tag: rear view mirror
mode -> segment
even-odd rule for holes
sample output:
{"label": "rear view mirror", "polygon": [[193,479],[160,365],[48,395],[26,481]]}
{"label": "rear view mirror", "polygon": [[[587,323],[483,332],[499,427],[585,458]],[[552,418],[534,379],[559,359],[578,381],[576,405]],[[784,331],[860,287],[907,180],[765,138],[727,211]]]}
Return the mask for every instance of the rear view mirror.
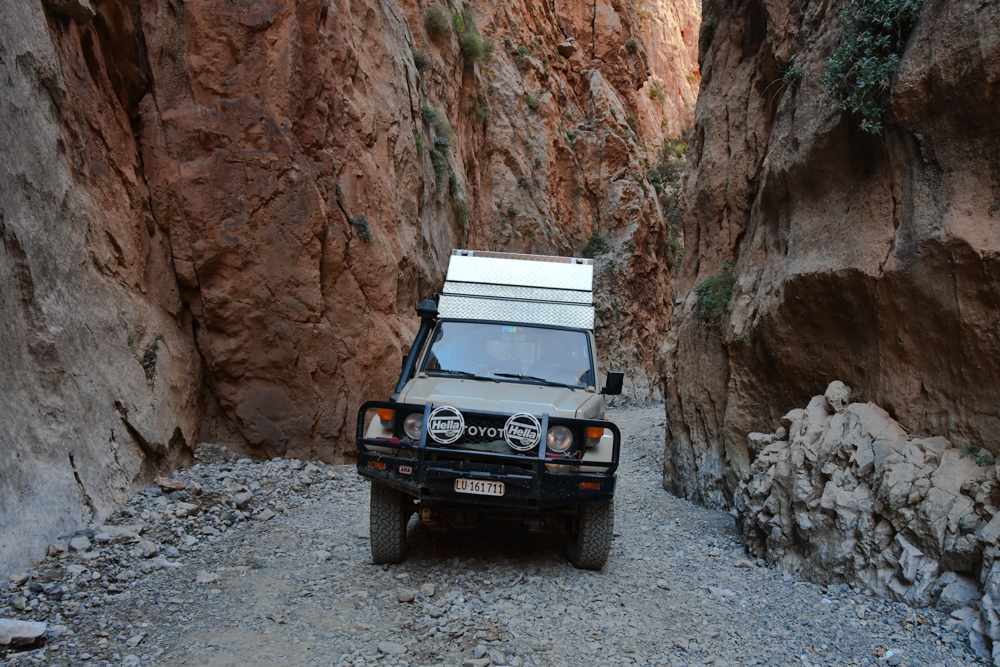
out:
{"label": "rear view mirror", "polygon": [[624,373],[622,372],[609,371],[608,373],[601,393],[605,395],[619,395],[622,393],[624,377]]}

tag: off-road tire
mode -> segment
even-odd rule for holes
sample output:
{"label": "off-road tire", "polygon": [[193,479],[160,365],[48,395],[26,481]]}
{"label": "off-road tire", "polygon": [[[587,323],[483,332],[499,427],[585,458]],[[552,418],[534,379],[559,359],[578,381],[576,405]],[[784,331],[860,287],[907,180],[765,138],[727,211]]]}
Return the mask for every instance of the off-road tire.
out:
{"label": "off-road tire", "polygon": [[569,532],[567,548],[567,558],[574,567],[582,569],[599,570],[604,566],[610,552],[614,531],[614,507],[613,500],[602,500],[593,502],[581,503],[576,522],[576,532]]}
{"label": "off-road tire", "polygon": [[381,483],[373,481],[371,485],[370,498],[370,545],[374,564],[392,564],[402,562],[405,556],[406,546],[406,526],[411,513],[406,506],[409,499],[407,495]]}

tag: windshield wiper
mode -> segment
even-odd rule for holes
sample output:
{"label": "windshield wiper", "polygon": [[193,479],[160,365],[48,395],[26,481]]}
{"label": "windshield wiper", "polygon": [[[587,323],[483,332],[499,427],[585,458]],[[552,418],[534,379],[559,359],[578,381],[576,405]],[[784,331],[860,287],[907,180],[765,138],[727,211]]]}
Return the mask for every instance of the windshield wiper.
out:
{"label": "windshield wiper", "polygon": [[551,381],[541,377],[526,375],[503,373],[498,372],[493,375],[524,380],[535,381],[540,382],[548,386],[555,386],[573,388],[568,384]]}
{"label": "windshield wiper", "polygon": [[436,373],[443,374],[448,374],[475,379],[491,380],[498,383],[500,381],[488,375],[478,375],[474,373],[466,371],[449,369],[435,369],[428,372],[428,374]]}

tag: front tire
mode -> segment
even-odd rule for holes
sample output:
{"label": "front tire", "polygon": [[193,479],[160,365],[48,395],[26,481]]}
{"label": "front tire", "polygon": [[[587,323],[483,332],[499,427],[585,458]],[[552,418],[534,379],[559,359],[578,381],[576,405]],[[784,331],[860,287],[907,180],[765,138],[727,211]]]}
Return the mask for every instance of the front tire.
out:
{"label": "front tire", "polygon": [[605,565],[610,552],[614,529],[614,506],[612,499],[580,504],[576,532],[570,534],[567,546],[567,558],[574,567],[582,569],[599,570]]}
{"label": "front tire", "polygon": [[410,514],[404,507],[404,501],[408,500],[409,496],[374,480],[371,485],[370,498],[370,545],[374,564],[393,564],[402,562],[405,557],[406,547],[406,528]]}

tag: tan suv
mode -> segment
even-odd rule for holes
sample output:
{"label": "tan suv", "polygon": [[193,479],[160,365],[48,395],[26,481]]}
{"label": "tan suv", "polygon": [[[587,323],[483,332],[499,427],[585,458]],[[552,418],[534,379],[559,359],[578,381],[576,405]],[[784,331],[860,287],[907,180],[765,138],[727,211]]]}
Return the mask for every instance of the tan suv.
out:
{"label": "tan suv", "polygon": [[531,531],[544,532],[562,522],[568,536],[567,557],[574,566],[599,570],[607,559],[613,534],[613,500],[620,445],[619,428],[604,419],[606,395],[621,394],[623,373],[609,372],[602,387],[598,387],[594,321],[592,260],[454,250],[439,303],[424,301],[417,310],[422,322],[405,360],[396,390],[389,401],[365,403],[359,410],[357,432],[358,472],[371,480],[371,548],[375,563],[398,563],[405,557],[406,527],[412,513],[434,528],[476,528],[484,519],[525,521]]}

